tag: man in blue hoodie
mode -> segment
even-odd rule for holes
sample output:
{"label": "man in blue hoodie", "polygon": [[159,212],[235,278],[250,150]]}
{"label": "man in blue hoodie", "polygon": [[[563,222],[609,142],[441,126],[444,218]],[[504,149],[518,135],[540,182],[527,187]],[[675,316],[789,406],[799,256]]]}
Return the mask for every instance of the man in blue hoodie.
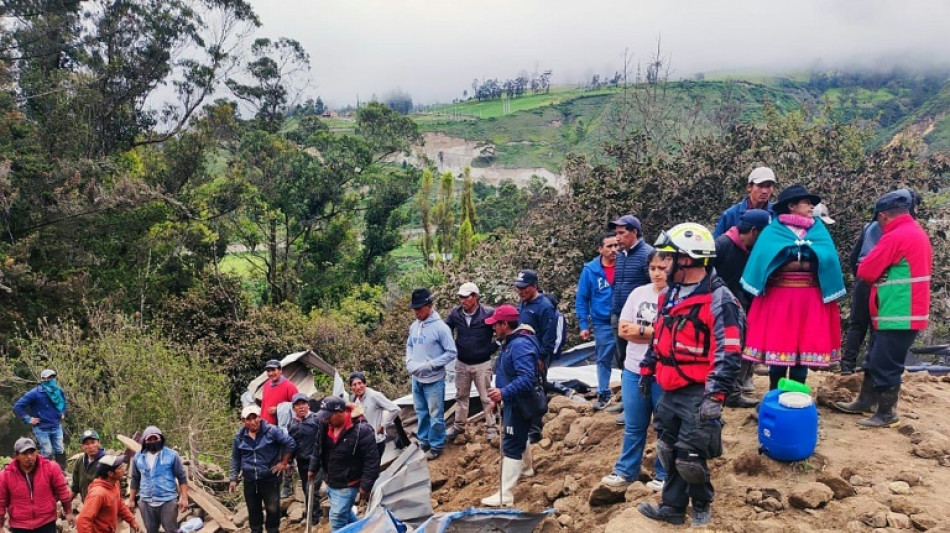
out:
{"label": "man in blue hoodie", "polygon": [[63,439],[62,423],[66,415],[66,400],[63,390],[58,386],[56,370],[44,369],[40,374],[41,383],[18,399],[14,405],[14,411],[17,416],[32,427],[36,442],[39,446],[41,454],[49,459],[55,459],[65,474],[66,460]]}
{"label": "man in blue hoodie", "polygon": [[612,232],[601,235],[598,247],[598,255],[584,265],[578,284],[575,303],[576,313],[578,317],[581,338],[586,341],[590,339],[592,332],[594,337],[598,380],[598,397],[593,406],[594,411],[601,410],[609,403],[611,395],[609,388],[609,383],[612,364],[615,358],[616,342],[611,325],[610,316],[612,301],[612,291],[617,253],[619,245],[616,237]]}
{"label": "man in blue hoodie", "polygon": [[455,362],[457,355],[457,348],[450,329],[433,308],[433,298],[428,288],[419,288],[412,292],[410,305],[416,318],[410,327],[406,345],[406,366],[412,380],[412,390],[414,406],[418,419],[417,428],[417,438],[421,449],[426,452],[426,459],[433,460],[440,456],[446,444],[446,429],[444,419],[444,402],[446,367]]}

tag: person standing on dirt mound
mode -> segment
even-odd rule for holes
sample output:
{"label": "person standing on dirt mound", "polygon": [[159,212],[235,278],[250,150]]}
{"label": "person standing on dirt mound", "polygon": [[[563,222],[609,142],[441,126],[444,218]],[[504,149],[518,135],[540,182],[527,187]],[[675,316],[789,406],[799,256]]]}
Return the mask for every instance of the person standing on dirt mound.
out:
{"label": "person standing on dirt mound", "polygon": [[597,249],[598,255],[584,265],[578,283],[575,302],[575,307],[580,329],[580,337],[587,342],[593,336],[595,343],[596,362],[598,382],[597,397],[592,409],[599,411],[607,406],[612,396],[609,386],[611,371],[616,352],[616,341],[610,321],[613,287],[618,245],[616,236],[612,233],[607,233],[600,236]]}
{"label": "person standing on dirt mound", "polygon": [[48,459],[54,460],[66,474],[66,458],[63,437],[63,430],[62,423],[66,416],[67,404],[64,391],[58,386],[56,370],[51,369],[44,369],[40,375],[41,383],[23,395],[14,405],[15,414],[31,426],[35,438],[35,442],[39,445],[41,454]]}
{"label": "person standing on dirt mound", "polygon": [[508,304],[497,307],[495,313],[485,321],[493,327],[496,338],[502,343],[495,371],[495,386],[488,391],[490,402],[488,409],[492,413],[502,404],[503,429],[502,446],[502,484],[499,491],[481,500],[483,505],[494,507],[506,507],[514,504],[512,490],[524,470],[523,457],[528,447],[528,433],[533,419],[524,415],[520,404],[530,401],[535,384],[539,382],[537,362],[541,353],[540,344],[531,328],[519,323],[519,311],[514,307]]}
{"label": "person standing on dirt mound", "polygon": [[716,253],[714,238],[705,227],[694,223],[684,223],[662,232],[655,244],[657,250],[672,255],[668,291],[660,296],[652,344],[640,366],[639,391],[646,398],[651,397],[654,379],[663,391],[656,410],[657,455],[668,474],[663,487],[661,505],[643,502],[638,505],[637,510],[647,518],[672,524],[684,524],[687,505],[692,501],[692,526],[701,526],[711,522],[711,505],[714,495],[707,460],[722,455],[721,416],[724,399],[733,390],[740,368],[741,341],[744,327],[739,303],[722,281],[712,273],[711,261]]}
{"label": "person standing on dirt mound", "polygon": [[895,191],[880,197],[875,207],[876,220],[882,229],[881,239],[860,263],[857,270],[857,277],[870,285],[870,311],[874,333],[864,365],[865,372],[859,397],[851,403],[838,402],[834,404],[836,409],[852,414],[871,412],[877,404],[876,410],[870,418],[859,420],[858,424],[868,427],[895,427],[899,422],[896,410],[907,352],[919,332],[929,326],[930,284],[933,256],[930,239],[910,213],[913,203]]}

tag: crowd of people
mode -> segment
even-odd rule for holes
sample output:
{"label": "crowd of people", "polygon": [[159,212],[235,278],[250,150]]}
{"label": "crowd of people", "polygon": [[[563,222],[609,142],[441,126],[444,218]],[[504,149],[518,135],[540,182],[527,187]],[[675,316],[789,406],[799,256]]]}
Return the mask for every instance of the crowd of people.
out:
{"label": "crowd of people", "polygon": [[[809,369],[838,369],[844,374],[857,372],[861,344],[871,330],[859,396],[834,406],[844,413],[872,415],[857,422],[868,427],[892,427],[898,422],[896,407],[907,350],[928,321],[932,251],[929,239],[915,219],[920,197],[907,188],[880,197],[854,248],[849,266],[856,277],[843,353],[839,300],[847,294],[837,252],[827,226],[834,223],[820,197],[799,184],[786,187],[774,197],[778,180],[771,168],[757,167],[746,178],[748,196],[723,212],[713,231],[689,221],[660,232],[652,247],[646,242],[641,221],[630,213],[615,218],[595,243],[597,254],[582,267],[574,306],[582,340],[593,339],[598,381],[592,409],[615,412],[624,430],[619,458],[602,483],[620,488],[638,479],[650,422],[657,432],[657,451],[650,488],[661,493],[661,504],[639,503],[638,510],[648,518],[673,524],[685,524],[689,505],[693,526],[711,522],[714,493],[707,461],[721,455],[721,409],[756,407],[754,374],[768,375],[770,391],[784,378],[805,384]],[[465,281],[457,291],[458,302],[442,320],[429,288],[414,289],[409,303],[416,319],[408,326],[405,359],[417,421],[415,439],[427,460],[438,460],[448,444],[468,441],[471,390],[476,389],[485,411],[483,435],[490,441],[501,437],[501,486],[480,501],[484,506],[514,506],[513,489],[521,477],[534,475],[531,446],[540,439],[547,390],[558,389],[546,377],[563,344],[565,322],[555,300],[541,289],[538,272],[524,268],[511,283],[519,301],[494,308],[482,304],[478,285]],[[314,524],[321,516],[313,497],[322,483],[326,483],[332,532],[357,520],[353,505],[367,498],[379,474],[390,424],[400,426],[396,404],[368,385],[366,375],[357,371],[349,375],[349,397],[324,397],[315,413],[311,408],[312,399],[282,375],[281,361],[269,360],[260,405],[252,402],[241,410],[242,425],[233,440],[229,477],[231,492],[242,482],[251,533],[277,533],[280,517],[279,499],[287,494],[294,463]],[[129,509],[138,507],[146,532],[174,529],[178,511],[188,506],[188,482],[179,455],[166,446],[163,432],[154,426],[144,430],[142,450],[132,458],[128,504],[119,495],[125,468],[123,457],[105,454],[93,429],[81,433],[82,456],[73,467],[71,488],[66,485],[62,425],[67,401],[52,369],[41,372],[41,384],[16,401],[15,414],[32,426],[34,437],[17,440],[14,460],[0,475],[0,529],[7,516],[14,531],[55,532],[56,503],[72,521],[72,494],[79,494],[85,503],[75,523],[81,531],[113,531],[119,518],[140,529]],[[445,427],[446,381],[454,379],[457,407],[453,426]],[[621,369],[621,401],[612,407],[610,380],[613,367]]]}

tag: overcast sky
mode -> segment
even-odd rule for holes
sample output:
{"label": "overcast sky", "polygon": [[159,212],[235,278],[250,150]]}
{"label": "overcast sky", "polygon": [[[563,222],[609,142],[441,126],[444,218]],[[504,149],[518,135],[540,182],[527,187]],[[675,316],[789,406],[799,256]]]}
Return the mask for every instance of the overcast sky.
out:
{"label": "overcast sky", "polygon": [[262,21],[258,36],[297,38],[312,56],[312,95],[321,95],[329,104],[339,106],[402,88],[418,103],[448,102],[470,88],[473,78],[514,78],[520,70],[554,70],[553,84],[577,83],[595,73],[608,74],[621,69],[625,47],[644,64],[648,62],[660,35],[664,54],[671,57],[674,77],[688,77],[699,71],[799,71],[813,67],[834,68],[848,65],[889,66],[899,62],[927,66],[950,64],[950,0],[740,0],[718,1],[654,0],[649,2],[628,0],[251,0]]}

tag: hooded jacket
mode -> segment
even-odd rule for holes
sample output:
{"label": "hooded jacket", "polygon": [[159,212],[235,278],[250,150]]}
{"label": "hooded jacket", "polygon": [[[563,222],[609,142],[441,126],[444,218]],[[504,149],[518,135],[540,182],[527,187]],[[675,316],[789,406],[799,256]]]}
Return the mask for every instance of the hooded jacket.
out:
{"label": "hooded jacket", "polygon": [[405,361],[408,373],[420,383],[431,383],[445,379],[445,367],[456,360],[457,354],[456,346],[450,330],[437,312],[433,309],[428,317],[423,321],[415,320],[410,326],[409,333],[406,344],[406,356]]}
{"label": "hooded jacket", "polygon": [[129,509],[122,500],[119,484],[102,478],[98,478],[90,485],[88,493],[76,522],[77,533],[113,533],[117,531],[119,517],[131,526],[136,523],[134,517]]}
{"label": "hooded jacket", "polygon": [[578,319],[578,323],[581,330],[590,330],[592,324],[610,325],[613,288],[608,280],[599,255],[584,265],[579,279],[576,293],[575,308]]}
{"label": "hooded jacket", "polygon": [[256,439],[251,438],[246,427],[242,427],[235,436],[233,441],[229,475],[229,480],[237,482],[239,474],[243,473],[245,481],[258,481],[274,479],[277,475],[271,472],[271,468],[279,462],[284,454],[295,451],[296,444],[289,434],[279,428],[261,420]]}
{"label": "hooded jacket", "polygon": [[[874,328],[880,330],[923,330],[929,325],[930,283],[933,259],[933,253],[929,238],[917,222],[908,214],[903,214],[890,221],[883,229],[881,239],[859,264],[857,271],[857,276],[872,285],[869,306]],[[878,281],[885,274],[886,280]]]}
{"label": "hooded jacket", "polygon": [[716,273],[734,295],[738,299],[744,310],[748,310],[751,304],[752,296],[743,289],[740,281],[751,251],[745,247],[740,238],[738,228],[734,226],[715,239],[716,257],[711,261],[716,270]]}
{"label": "hooded jacket", "polygon": [[9,528],[29,530],[37,529],[57,519],[56,502],[61,502],[65,513],[72,513],[72,496],[60,467],[42,456],[37,455],[37,461],[28,483],[27,476],[20,468],[16,460],[12,461],[0,474],[0,529],[4,526],[6,516],[9,515]]}
{"label": "hooded jacket", "polygon": [[519,396],[529,395],[534,385],[537,381],[537,363],[540,353],[539,343],[530,328],[525,325],[521,325],[510,334],[504,340],[496,367],[495,386],[501,390],[503,401],[508,402],[516,401]]}
{"label": "hooded jacket", "polygon": [[44,391],[41,385],[32,389],[22,396],[14,405],[14,411],[17,416],[29,424],[31,416],[41,419],[37,427],[42,430],[49,430],[54,429],[60,426],[61,422],[67,411],[66,406],[61,413]]}
{"label": "hooded jacket", "polygon": [[357,486],[369,493],[379,475],[380,462],[373,428],[364,422],[354,419],[349,428],[344,429],[335,442],[330,437],[331,426],[327,423],[325,431],[321,432],[320,445],[320,464],[325,473],[327,485],[332,488],[343,488]]}

